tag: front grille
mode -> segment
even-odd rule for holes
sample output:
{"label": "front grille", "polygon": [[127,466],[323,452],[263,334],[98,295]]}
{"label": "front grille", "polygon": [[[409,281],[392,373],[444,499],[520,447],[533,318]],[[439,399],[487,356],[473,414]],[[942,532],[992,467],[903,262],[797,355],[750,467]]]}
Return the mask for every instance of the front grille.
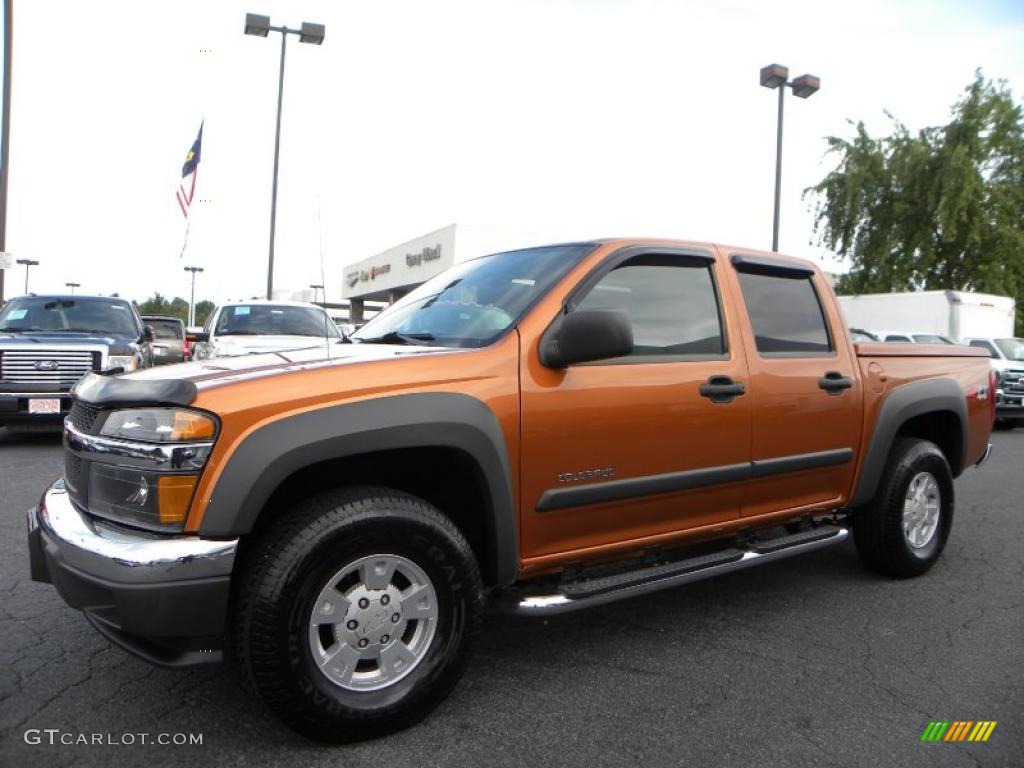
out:
{"label": "front grille", "polygon": [[1004,392],[1016,394],[1024,393],[1024,370],[1020,369],[1009,369],[1002,374],[1001,381],[1001,387]]}
{"label": "front grille", "polygon": [[92,351],[82,350],[51,350],[34,348],[30,350],[5,350],[0,357],[0,378],[11,383],[42,385],[49,387],[70,388],[87,373],[98,368],[98,355]]}
{"label": "front grille", "polygon": [[68,415],[68,419],[71,425],[79,432],[86,434],[91,434],[94,425],[101,411],[97,407],[75,400],[72,405]]}
{"label": "front grille", "polygon": [[64,475],[65,483],[69,491],[73,495],[80,493],[80,485],[82,477],[82,468],[83,462],[80,458],[69,451],[65,451],[65,468]]}

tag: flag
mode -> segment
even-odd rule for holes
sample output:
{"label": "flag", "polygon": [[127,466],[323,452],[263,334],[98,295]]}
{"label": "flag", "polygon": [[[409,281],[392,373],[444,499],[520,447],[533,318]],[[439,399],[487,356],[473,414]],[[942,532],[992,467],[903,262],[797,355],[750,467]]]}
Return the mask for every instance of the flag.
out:
{"label": "flag", "polygon": [[189,217],[189,208],[193,199],[195,188],[198,165],[200,161],[203,126],[202,122],[198,134],[186,157],[181,172],[182,179],[176,194],[177,201],[185,218]]}

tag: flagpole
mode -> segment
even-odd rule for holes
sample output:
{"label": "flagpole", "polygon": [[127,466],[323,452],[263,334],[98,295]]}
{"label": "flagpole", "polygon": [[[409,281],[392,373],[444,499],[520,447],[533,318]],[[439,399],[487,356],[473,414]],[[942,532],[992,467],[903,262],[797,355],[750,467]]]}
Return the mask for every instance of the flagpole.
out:
{"label": "flagpole", "polygon": [[183,211],[186,215],[186,227],[183,244],[179,256],[179,260],[183,259],[183,256],[187,247],[188,238],[190,230],[191,220],[191,204],[195,189],[198,172],[198,164],[193,171],[189,197],[187,201],[188,205],[188,211],[183,206]]}
{"label": "flagpole", "polygon": [[183,244],[181,250],[179,254],[179,260],[182,260],[184,254],[187,247],[188,237],[190,229],[191,217],[186,219],[186,227]]}

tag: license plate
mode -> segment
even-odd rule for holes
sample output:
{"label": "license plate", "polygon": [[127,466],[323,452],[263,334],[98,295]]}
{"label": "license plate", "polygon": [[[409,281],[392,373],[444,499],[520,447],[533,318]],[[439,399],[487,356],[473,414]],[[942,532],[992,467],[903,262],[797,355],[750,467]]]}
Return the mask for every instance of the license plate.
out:
{"label": "license plate", "polygon": [[60,414],[60,398],[32,398],[28,400],[28,412],[31,414]]}

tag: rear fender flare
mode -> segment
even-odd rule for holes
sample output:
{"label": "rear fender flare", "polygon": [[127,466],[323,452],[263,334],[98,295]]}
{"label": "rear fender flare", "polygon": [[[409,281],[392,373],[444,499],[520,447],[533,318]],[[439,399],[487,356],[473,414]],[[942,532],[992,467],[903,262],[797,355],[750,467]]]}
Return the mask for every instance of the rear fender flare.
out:
{"label": "rear fender flare", "polygon": [[965,455],[968,443],[968,417],[964,392],[954,379],[944,378],[913,382],[894,389],[885,399],[880,409],[860,473],[851,506],[858,507],[868,503],[874,496],[887,462],[892,445],[899,430],[907,421],[921,415],[934,412],[951,412],[956,415],[961,429],[960,442],[962,454],[949,463],[956,477],[966,465]]}

